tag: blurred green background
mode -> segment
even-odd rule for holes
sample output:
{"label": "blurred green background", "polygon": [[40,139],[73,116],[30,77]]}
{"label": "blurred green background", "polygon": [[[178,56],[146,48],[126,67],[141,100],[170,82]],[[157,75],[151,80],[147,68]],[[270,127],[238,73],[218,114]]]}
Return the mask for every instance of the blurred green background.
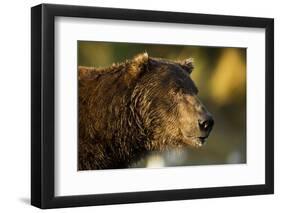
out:
{"label": "blurred green background", "polygon": [[191,75],[192,78],[199,90],[199,97],[206,107],[213,115],[215,122],[214,127],[205,145],[199,149],[184,149],[179,151],[173,150],[162,153],[151,153],[145,158],[130,167],[154,167],[175,166],[198,165],[246,163],[246,48],[218,47],[194,46],[173,45],[145,44],[84,41],[78,41],[78,65],[84,66],[105,67],[109,66],[113,63],[120,62],[130,59],[135,55],[140,53],[147,52],[149,56],[154,57],[165,58],[173,60],[181,60],[191,57],[194,59],[195,68]]}

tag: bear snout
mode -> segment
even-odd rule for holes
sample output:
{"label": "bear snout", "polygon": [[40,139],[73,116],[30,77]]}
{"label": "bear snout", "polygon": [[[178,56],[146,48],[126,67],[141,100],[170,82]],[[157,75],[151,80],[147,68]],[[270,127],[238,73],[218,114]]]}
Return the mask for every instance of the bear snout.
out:
{"label": "bear snout", "polygon": [[212,115],[209,113],[205,113],[198,121],[198,123],[200,130],[203,134],[205,138],[209,135],[213,127],[214,123],[214,121]]}

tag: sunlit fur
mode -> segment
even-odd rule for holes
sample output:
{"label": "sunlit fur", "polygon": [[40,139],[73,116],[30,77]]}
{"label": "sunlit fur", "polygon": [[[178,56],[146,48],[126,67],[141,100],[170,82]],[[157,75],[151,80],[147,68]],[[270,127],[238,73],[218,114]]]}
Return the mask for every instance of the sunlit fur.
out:
{"label": "sunlit fur", "polygon": [[198,137],[202,137],[198,125],[198,121],[201,115],[208,112],[197,97],[198,90],[189,76],[193,68],[192,60],[176,61],[172,61],[149,57],[146,53],[135,56],[133,59],[120,64],[115,64],[107,68],[79,67],[79,160],[78,165],[80,170],[98,169],[121,168],[127,167],[133,162],[139,159],[150,151],[160,151],[175,147],[188,146],[199,147]]}

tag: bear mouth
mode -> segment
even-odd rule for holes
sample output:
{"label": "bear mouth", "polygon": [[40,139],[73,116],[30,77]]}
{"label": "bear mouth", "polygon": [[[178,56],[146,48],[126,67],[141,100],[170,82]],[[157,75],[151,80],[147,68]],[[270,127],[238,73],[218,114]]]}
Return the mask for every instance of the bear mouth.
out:
{"label": "bear mouth", "polygon": [[192,141],[192,145],[197,148],[202,147],[204,145],[205,141],[205,137],[196,137],[198,138],[194,138]]}
{"label": "bear mouth", "polygon": [[206,140],[207,136],[203,137],[198,137],[199,141],[203,144],[205,143],[205,138]]}
{"label": "bear mouth", "polygon": [[197,146],[201,147],[204,143],[205,144],[206,141],[204,140],[208,137],[198,137],[196,142],[195,142]]}
{"label": "bear mouth", "polygon": [[206,138],[208,137],[185,137],[186,144],[191,146],[192,147],[199,148],[203,146],[206,142]]}
{"label": "bear mouth", "polygon": [[201,148],[206,142],[207,137],[208,139],[209,134],[197,135],[192,135],[184,134],[184,133],[181,129],[181,135],[183,140],[182,141],[185,145],[195,148]]}

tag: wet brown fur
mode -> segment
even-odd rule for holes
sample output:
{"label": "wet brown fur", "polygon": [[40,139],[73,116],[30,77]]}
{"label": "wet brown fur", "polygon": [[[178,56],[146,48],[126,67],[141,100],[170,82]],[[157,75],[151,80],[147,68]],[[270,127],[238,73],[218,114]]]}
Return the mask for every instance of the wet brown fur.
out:
{"label": "wet brown fur", "polygon": [[[139,55],[128,61],[107,68],[79,67],[79,148],[79,160],[78,164],[79,170],[121,168],[128,167],[132,162],[137,160],[151,150],[163,150],[174,145],[178,147],[183,145],[182,133],[178,127],[179,114],[177,104],[178,101],[176,92],[179,85],[181,90],[187,91],[193,94],[197,94],[197,89],[189,77],[189,74],[193,68],[192,62],[189,60],[182,62],[169,61],[161,59],[150,58],[146,53]],[[190,124],[190,128],[193,132],[197,131]]]}

